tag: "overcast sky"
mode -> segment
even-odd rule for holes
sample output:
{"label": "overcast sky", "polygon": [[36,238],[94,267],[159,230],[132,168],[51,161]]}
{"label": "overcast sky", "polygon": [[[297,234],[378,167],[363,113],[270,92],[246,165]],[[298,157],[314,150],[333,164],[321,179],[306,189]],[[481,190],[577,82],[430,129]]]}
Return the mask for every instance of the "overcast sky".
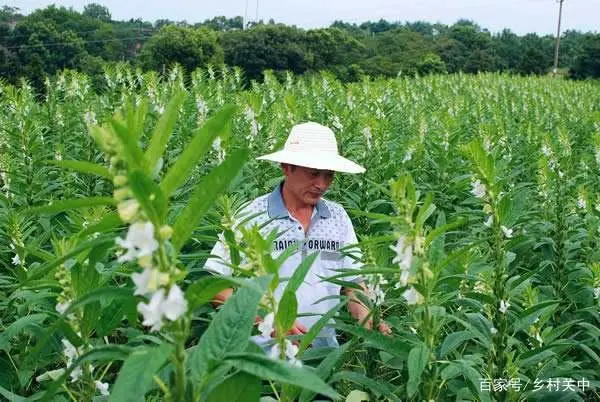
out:
{"label": "overcast sky", "polygon": [[[534,32],[543,34],[555,33],[558,14],[558,0],[295,0],[96,0],[96,2],[107,6],[116,20],[139,18],[152,22],[158,19],[185,20],[190,23],[198,22],[220,15],[231,17],[244,14],[248,3],[248,20],[256,19],[258,2],[258,18],[266,21],[271,18],[278,22],[308,28],[329,26],[335,19],[358,23],[382,18],[392,21],[415,21],[420,20],[450,24],[461,18],[471,19],[494,33],[507,27],[519,34]],[[570,29],[600,32],[600,0],[565,0],[563,8],[563,30]],[[50,1],[36,0],[0,0],[0,4],[18,7],[25,13],[50,4],[63,5],[81,11],[84,5],[95,1],[61,0]]]}

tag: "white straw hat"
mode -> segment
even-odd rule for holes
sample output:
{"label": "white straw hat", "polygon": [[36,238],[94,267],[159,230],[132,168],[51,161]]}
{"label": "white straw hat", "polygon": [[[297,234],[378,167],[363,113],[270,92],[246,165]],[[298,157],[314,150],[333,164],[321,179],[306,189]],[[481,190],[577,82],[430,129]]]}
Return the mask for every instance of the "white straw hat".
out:
{"label": "white straw hat", "polygon": [[308,122],[293,126],[283,149],[276,152],[258,157],[257,159],[266,160],[300,166],[323,170],[329,170],[348,173],[363,173],[365,168],[339,155],[335,135],[331,129],[325,126],[312,122]]}

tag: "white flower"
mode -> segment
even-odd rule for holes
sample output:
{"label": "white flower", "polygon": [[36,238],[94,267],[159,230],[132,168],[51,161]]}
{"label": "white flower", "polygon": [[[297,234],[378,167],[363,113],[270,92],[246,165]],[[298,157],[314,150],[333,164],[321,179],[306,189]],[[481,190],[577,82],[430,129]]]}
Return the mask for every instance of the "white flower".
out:
{"label": "white flower", "polygon": [[512,238],[513,236],[513,230],[506,227],[502,225],[501,228],[501,229],[503,233],[506,238]]}
{"label": "white flower", "polygon": [[160,286],[166,285],[169,281],[169,275],[161,272],[154,268],[147,268],[141,273],[133,273],[131,276],[136,288],[134,295],[144,295],[155,292]]}
{"label": "white flower", "polygon": [[63,368],[60,369],[52,370],[44,373],[36,377],[36,381],[39,382],[50,380],[54,381],[61,377],[65,372],[66,370]]}
{"label": "white flower", "polygon": [[165,299],[165,290],[161,288],[152,295],[149,303],[139,303],[137,307],[138,312],[142,314],[144,319],[142,325],[149,326],[151,331],[159,331],[163,324],[163,316],[172,321],[176,320],[184,314],[187,310],[187,302],[182,291],[177,285],[173,285],[170,290],[168,295]]}
{"label": "white flower", "polygon": [[62,315],[62,314],[66,313],[65,312],[69,307],[71,303],[70,301],[64,301],[66,302],[58,303],[57,304],[55,308],[58,313]]}
{"label": "white flower", "polygon": [[409,147],[404,157],[403,158],[402,163],[403,163],[407,162],[411,160],[414,152],[416,150],[412,147]]}
{"label": "white flower", "polygon": [[539,332],[537,332],[535,338],[539,343],[541,346],[543,343],[543,339],[541,337]]}
{"label": "white flower", "polygon": [[491,334],[493,335],[497,334],[498,330],[495,327],[491,327],[490,330]]}
{"label": "white flower", "polygon": [[547,157],[551,156],[552,152],[548,145],[544,144],[541,149],[542,154],[546,156]]}
{"label": "white flower", "polygon": [[400,235],[396,244],[395,247],[390,246],[391,249],[396,252],[396,255],[392,261],[393,264],[398,263],[401,271],[409,271],[411,267],[413,254],[412,246],[406,243],[406,236]]}
{"label": "white flower", "polygon": [[487,227],[491,227],[493,224],[493,217],[491,214],[484,223],[485,226]]}
{"label": "white flower", "polygon": [[474,180],[471,182],[472,188],[471,193],[476,197],[482,199],[485,197],[486,193],[486,186],[479,180]]}
{"label": "white flower", "polygon": [[502,300],[501,299],[499,310],[501,313],[505,314],[510,306],[510,304],[508,301]]}
{"label": "white flower", "polygon": [[177,320],[180,317],[187,311],[187,301],[184,296],[184,294],[179,286],[174,284],[171,287],[168,295],[161,305],[161,310],[165,317],[170,320],[173,321]]}
{"label": "white flower", "polygon": [[73,370],[70,374],[71,380],[71,382],[76,382],[83,374],[82,368],[79,366]]}
{"label": "white flower", "polygon": [[385,296],[385,294],[378,283],[373,282],[369,282],[367,285],[367,290],[369,299],[374,303],[377,305],[381,304],[384,300]]}
{"label": "white flower", "polygon": [[597,287],[593,289],[594,298],[599,299],[600,299],[600,287]]}
{"label": "white flower", "polygon": [[205,116],[208,112],[208,108],[207,105],[202,99],[198,98],[196,102],[196,104],[198,112],[201,116]]}
{"label": "white flower", "polygon": [[16,255],[12,258],[12,261],[13,265],[19,265],[21,264],[21,260],[18,254],[14,254]]}
{"label": "white flower", "polygon": [[60,151],[56,150],[55,153],[55,159],[58,161],[62,161],[62,153]]}
{"label": "white flower", "polygon": [[138,222],[130,225],[125,241],[119,237],[116,239],[116,243],[128,251],[117,259],[120,262],[127,261],[131,261],[137,258],[145,256],[150,256],[154,251],[158,249],[158,243],[154,237],[154,225],[150,222]]}
{"label": "white flower", "polygon": [[397,283],[395,288],[397,289],[401,287],[407,286],[410,278],[410,271],[406,270],[403,270],[401,271],[400,280],[398,284]]}
{"label": "white flower", "polygon": [[[286,339],[285,342],[285,356],[290,364],[298,366],[302,366],[302,362],[295,357],[299,350],[298,346],[295,345],[290,341]],[[269,352],[268,356],[272,359],[276,360],[280,358],[280,348],[279,344],[275,344]]]}
{"label": "white flower", "polygon": [[161,307],[164,301],[164,289],[160,289],[156,292],[155,292],[151,298],[149,303],[138,303],[137,309],[143,316],[143,320],[142,324],[146,326],[151,326],[150,331],[158,331],[162,326],[162,321],[163,313]]}
{"label": "white flower", "polygon": [[334,116],[332,125],[336,130],[341,131],[342,131],[344,127],[340,120],[338,116]]}
{"label": "white flower", "polygon": [[62,339],[62,343],[64,347],[63,352],[67,360],[67,366],[70,366],[72,364],[73,360],[77,358],[80,352],[77,348],[66,339]]}
{"label": "white flower", "polygon": [[245,112],[245,117],[248,122],[255,120],[255,114],[251,107],[249,106],[247,106]]}
{"label": "white flower", "polygon": [[403,296],[406,300],[408,305],[413,305],[422,303],[423,299],[423,297],[415,288],[411,286],[410,288],[403,293]]}
{"label": "white flower", "polygon": [[273,331],[274,317],[274,313],[271,312],[265,316],[263,321],[259,323],[258,328],[258,329],[261,333],[263,337],[271,337],[271,335]]}
{"label": "white flower", "polygon": [[109,386],[109,384],[107,383],[103,383],[100,381],[95,381],[96,390],[100,392],[102,396],[109,396],[110,394],[108,390]]}
{"label": "white flower", "polygon": [[577,201],[577,206],[581,209],[585,209],[586,207],[586,201],[584,197],[580,196]]}
{"label": "white flower", "polygon": [[362,131],[362,133],[365,138],[367,146],[367,149],[371,150],[371,143],[372,135],[371,131],[369,127],[365,127]]}
{"label": "white flower", "polygon": [[95,113],[93,111],[89,111],[85,113],[84,118],[85,121],[87,125],[95,125],[97,124],[96,117]]}

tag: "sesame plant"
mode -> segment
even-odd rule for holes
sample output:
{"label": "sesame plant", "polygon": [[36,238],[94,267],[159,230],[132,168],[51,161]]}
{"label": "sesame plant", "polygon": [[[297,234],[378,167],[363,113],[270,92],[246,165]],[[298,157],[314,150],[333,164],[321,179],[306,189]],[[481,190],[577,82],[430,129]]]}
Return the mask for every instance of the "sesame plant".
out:
{"label": "sesame plant", "polygon": [[[312,401],[327,396],[336,400],[594,400],[599,397],[600,329],[600,101],[597,83],[489,74],[365,80],[343,84],[326,72],[304,76],[264,74],[264,81],[246,84],[240,69],[209,66],[186,75],[178,65],[161,75],[118,65],[106,67],[102,85],[94,86],[87,76],[70,70],[47,78],[44,93],[36,93],[26,81],[14,86],[0,82],[0,393],[5,400],[33,400]],[[244,214],[244,203],[270,191],[281,181],[280,167],[253,159],[282,146],[292,125],[311,120],[330,126],[336,134],[340,151],[368,169],[364,175],[337,175],[325,198],[341,203],[352,217],[361,253],[347,249],[363,267],[322,279],[356,289],[354,297],[371,311],[365,322],[355,323],[346,310],[348,295],[339,295],[337,304],[307,335],[285,335],[297,317],[295,291],[312,264],[312,256],[299,266],[292,278],[280,278],[278,268],[292,249],[273,259],[270,247],[277,233],[261,235]],[[227,245],[233,277],[213,275],[202,268],[217,238]],[[325,325],[335,326],[341,348],[314,349],[309,344]],[[233,296],[220,308],[210,304],[215,293],[233,287]],[[253,335],[272,336],[270,348],[264,351],[248,340]],[[358,273],[365,279],[365,290],[344,279]],[[389,337],[374,331],[383,320],[393,329]],[[282,299],[275,298],[275,288],[285,283]]]}

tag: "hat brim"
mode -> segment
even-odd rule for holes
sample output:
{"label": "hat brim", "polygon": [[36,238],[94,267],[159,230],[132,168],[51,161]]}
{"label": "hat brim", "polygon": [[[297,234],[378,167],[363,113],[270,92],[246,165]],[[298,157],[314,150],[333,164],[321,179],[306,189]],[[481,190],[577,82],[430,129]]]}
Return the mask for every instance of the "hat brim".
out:
{"label": "hat brim", "polygon": [[299,166],[322,170],[328,170],[346,173],[356,174],[365,172],[365,168],[348,159],[336,154],[329,152],[307,151],[289,151],[283,150],[258,157],[257,159],[289,164]]}

